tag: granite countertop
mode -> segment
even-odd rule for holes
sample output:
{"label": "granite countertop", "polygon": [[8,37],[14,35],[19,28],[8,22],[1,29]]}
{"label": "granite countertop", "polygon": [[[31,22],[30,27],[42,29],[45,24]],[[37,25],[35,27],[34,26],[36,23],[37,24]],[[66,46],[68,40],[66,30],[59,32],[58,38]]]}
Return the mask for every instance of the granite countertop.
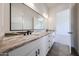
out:
{"label": "granite countertop", "polygon": [[2,42],[1,44],[0,42],[0,53],[6,53],[13,50],[14,49],[24,45],[24,44],[31,43],[31,42],[36,40],[40,38],[49,34],[50,33],[51,33],[51,31],[49,32],[41,32],[38,34],[26,35],[27,36],[21,35],[19,35],[11,37],[4,37],[3,41]]}

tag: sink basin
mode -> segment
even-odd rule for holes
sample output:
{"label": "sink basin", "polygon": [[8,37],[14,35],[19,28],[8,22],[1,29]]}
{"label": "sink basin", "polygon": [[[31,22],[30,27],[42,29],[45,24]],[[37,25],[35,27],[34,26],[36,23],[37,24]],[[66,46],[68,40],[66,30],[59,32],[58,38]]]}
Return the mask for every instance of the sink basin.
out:
{"label": "sink basin", "polygon": [[16,35],[20,35],[20,33],[5,33],[5,37],[16,36]]}

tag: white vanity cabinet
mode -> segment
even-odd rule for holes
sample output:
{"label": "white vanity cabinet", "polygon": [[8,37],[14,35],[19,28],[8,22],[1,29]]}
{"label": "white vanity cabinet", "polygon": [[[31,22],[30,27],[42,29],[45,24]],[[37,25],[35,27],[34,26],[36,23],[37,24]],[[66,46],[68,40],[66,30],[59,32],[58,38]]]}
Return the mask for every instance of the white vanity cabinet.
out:
{"label": "white vanity cabinet", "polygon": [[[28,43],[24,45],[13,50],[8,53],[9,56],[26,56],[30,54],[31,52],[35,50],[39,43],[37,42],[40,40],[35,40],[35,41]],[[34,54],[35,56],[35,53]]]}
{"label": "white vanity cabinet", "polygon": [[13,50],[8,53],[9,56],[46,56],[48,52],[52,46],[54,41],[53,40],[53,33],[52,33],[50,34],[49,34],[36,40],[26,44]]}

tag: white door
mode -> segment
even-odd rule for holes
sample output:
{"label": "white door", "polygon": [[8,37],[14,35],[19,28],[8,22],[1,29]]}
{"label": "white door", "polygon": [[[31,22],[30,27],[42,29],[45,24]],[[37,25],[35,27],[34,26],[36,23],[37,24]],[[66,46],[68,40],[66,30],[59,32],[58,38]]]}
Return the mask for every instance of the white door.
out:
{"label": "white door", "polygon": [[68,45],[70,48],[71,51],[71,34],[68,33],[71,32],[71,24],[70,11],[71,10],[67,9],[62,11],[61,11],[56,14],[56,41],[63,44]]}

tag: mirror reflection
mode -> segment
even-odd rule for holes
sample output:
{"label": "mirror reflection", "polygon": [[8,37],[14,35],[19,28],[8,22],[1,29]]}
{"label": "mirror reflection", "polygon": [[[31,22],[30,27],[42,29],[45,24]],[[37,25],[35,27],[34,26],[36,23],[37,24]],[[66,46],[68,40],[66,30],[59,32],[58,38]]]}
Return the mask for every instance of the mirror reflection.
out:
{"label": "mirror reflection", "polygon": [[44,29],[44,21],[45,23],[44,19],[45,21],[44,17],[39,14],[26,5],[22,3],[11,3],[11,31],[24,31],[29,30],[40,29]]}

